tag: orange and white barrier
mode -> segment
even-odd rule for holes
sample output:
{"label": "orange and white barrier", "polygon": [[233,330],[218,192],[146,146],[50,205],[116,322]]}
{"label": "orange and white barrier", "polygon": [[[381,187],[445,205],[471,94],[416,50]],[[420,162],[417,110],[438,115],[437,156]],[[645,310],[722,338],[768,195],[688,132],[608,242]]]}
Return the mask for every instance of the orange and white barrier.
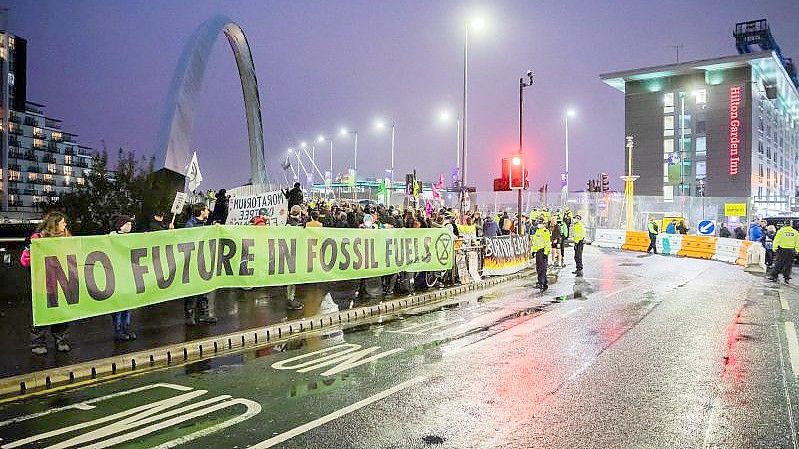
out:
{"label": "orange and white barrier", "polygon": [[[742,266],[764,266],[765,251],[761,251],[761,245],[748,241],[726,238],[703,236],[672,234],[659,234],[657,238],[657,248],[661,254],[721,261]],[[646,251],[650,243],[648,231],[627,231],[607,229],[597,229],[594,244],[601,247],[612,248],[619,248],[632,251]],[[623,243],[621,240],[623,234]]]}

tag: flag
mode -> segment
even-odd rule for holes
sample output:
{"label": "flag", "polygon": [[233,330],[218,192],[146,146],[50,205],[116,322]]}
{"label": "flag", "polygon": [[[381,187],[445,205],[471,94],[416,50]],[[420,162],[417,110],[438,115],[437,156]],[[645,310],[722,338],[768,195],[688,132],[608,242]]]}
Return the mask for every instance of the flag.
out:
{"label": "flag", "polygon": [[196,152],[193,152],[192,159],[187,167],[186,178],[188,182],[188,190],[193,191],[199,186],[203,179],[200,170],[197,158]]}

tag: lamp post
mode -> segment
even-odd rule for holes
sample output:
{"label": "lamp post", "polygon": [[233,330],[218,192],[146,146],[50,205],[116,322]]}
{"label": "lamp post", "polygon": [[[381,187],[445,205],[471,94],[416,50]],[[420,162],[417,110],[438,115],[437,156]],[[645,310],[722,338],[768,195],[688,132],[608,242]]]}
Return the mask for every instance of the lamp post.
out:
{"label": "lamp post", "polygon": [[517,230],[518,234],[522,234],[522,192],[524,188],[525,181],[524,176],[524,166],[521,160],[523,152],[523,95],[524,89],[533,85],[534,81],[534,75],[532,71],[528,71],[525,77],[520,77],[519,90],[519,139],[518,162],[516,157],[513,158],[513,164],[520,166],[520,171],[521,187],[517,189]]}
{"label": "lamp post", "polygon": [[575,111],[572,109],[568,109],[564,115],[565,135],[565,166],[563,194],[563,205],[565,206],[568,199],[569,185],[569,130],[568,126],[569,118],[575,116]]}
{"label": "lamp post", "polygon": [[340,135],[345,136],[343,135],[352,134],[354,135],[354,165],[353,169],[355,170],[357,177],[357,166],[358,144],[358,130],[353,130],[351,131],[345,128],[340,129]]}
{"label": "lamp post", "polygon": [[[460,160],[461,142],[460,144],[461,123],[460,114],[456,114],[456,170],[458,177],[460,174]],[[447,110],[440,113],[440,119],[445,122],[450,121],[450,114]]]}
{"label": "lamp post", "polygon": [[468,128],[468,52],[470,33],[472,29],[479,30],[485,27],[484,19],[476,18],[466,22],[465,27],[464,52],[463,69],[463,106],[462,115],[463,119],[462,126],[462,160],[463,166],[461,172],[460,212],[463,213],[464,197],[466,191],[468,151],[468,136],[467,132]]}
{"label": "lamp post", "polygon": [[319,135],[317,138],[317,143],[322,143],[326,141],[326,140],[329,142],[330,146],[330,159],[329,167],[331,179],[332,182],[333,172],[333,143],[334,139],[332,138],[328,138],[323,135]]}
{"label": "lamp post", "polygon": [[[393,185],[394,176],[395,154],[395,123],[393,119],[391,121],[391,138],[390,161],[390,169],[392,185]],[[375,122],[375,128],[379,131],[383,131],[386,127],[386,123],[380,119]]]}

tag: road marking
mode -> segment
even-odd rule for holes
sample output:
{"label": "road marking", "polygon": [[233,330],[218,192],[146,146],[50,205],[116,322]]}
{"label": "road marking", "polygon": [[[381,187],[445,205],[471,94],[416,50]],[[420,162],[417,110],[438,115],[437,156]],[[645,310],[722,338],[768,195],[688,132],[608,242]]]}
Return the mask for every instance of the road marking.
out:
{"label": "road marking", "polygon": [[388,389],[324,416],[264,441],[250,447],[250,449],[262,449],[269,448],[315,428],[339,418],[385,398],[402,390],[424,381],[427,377],[419,376]]}
{"label": "road marking", "polygon": [[563,314],[562,313],[562,317],[566,317],[578,312],[582,309],[582,307],[578,307],[578,308],[573,309]]}
{"label": "road marking", "polygon": [[789,310],[789,306],[783,295],[783,294],[782,290],[778,290],[778,294],[782,310]]}
{"label": "road marking", "polygon": [[799,340],[797,340],[797,335],[795,326],[793,322],[784,322],[788,348],[792,370],[795,376],[799,375]]}
{"label": "road marking", "polygon": [[329,376],[396,353],[404,351],[404,348],[397,348],[369,355],[376,352],[381,347],[375,346],[363,349],[361,345],[347,343],[329,347],[273,363],[271,367],[278,370],[296,370],[298,374],[333,365],[335,366],[321,373],[322,376]]}

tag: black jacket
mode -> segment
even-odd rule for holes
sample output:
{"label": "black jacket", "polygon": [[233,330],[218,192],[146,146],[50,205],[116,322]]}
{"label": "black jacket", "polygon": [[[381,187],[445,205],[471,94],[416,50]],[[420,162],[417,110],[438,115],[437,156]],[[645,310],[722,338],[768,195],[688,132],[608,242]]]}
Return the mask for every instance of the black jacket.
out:
{"label": "black jacket", "polygon": [[289,211],[294,205],[301,205],[303,201],[303,194],[301,189],[296,187],[289,190],[284,190],[283,192],[288,201],[288,207]]}

